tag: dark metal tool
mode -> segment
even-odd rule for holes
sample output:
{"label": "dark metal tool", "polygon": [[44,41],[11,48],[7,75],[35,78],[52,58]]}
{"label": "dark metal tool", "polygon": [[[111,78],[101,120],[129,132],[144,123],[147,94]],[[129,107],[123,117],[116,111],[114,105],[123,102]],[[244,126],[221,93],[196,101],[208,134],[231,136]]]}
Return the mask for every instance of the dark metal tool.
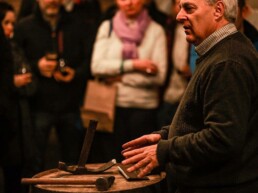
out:
{"label": "dark metal tool", "polygon": [[78,165],[76,166],[67,166],[66,163],[62,162],[59,162],[58,167],[59,170],[61,170],[69,172],[73,174],[93,174],[102,173],[116,164],[116,160],[114,159],[106,163],[98,168],[91,169],[86,167],[85,165],[87,161],[89,154],[92,142],[93,142],[93,140],[97,125],[98,122],[94,120],[90,120],[89,126],[87,129],[86,135],[85,136],[83,145],[78,163]]}
{"label": "dark metal tool", "polygon": [[97,190],[101,191],[105,191],[109,189],[113,184],[115,180],[115,177],[113,176],[105,176],[95,179],[91,179],[65,178],[22,178],[21,183],[24,184],[52,184],[57,185],[55,184],[62,185],[68,184],[71,185],[92,185],[96,186]]}
{"label": "dark metal tool", "polygon": [[107,177],[101,177],[96,180],[96,186],[99,191],[105,191],[109,189],[113,184],[115,180],[115,177],[113,176],[109,176]]}

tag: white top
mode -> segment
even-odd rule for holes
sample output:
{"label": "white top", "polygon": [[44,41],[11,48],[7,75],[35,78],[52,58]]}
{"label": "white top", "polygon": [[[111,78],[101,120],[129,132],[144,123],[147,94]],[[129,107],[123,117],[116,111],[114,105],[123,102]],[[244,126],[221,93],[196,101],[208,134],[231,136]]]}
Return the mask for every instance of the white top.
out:
{"label": "white top", "polygon": [[182,25],[178,24],[176,27],[175,31],[175,35],[174,42],[172,50],[172,57],[171,59],[174,65],[173,70],[170,76],[170,81],[168,86],[166,89],[164,96],[164,101],[165,101],[172,104],[178,103],[181,99],[187,86],[188,82],[179,72],[180,71],[188,64],[189,44],[186,40],[186,36]]}
{"label": "white top", "polygon": [[[141,45],[138,46],[138,51],[139,59],[151,59],[158,68],[158,73],[154,76],[147,75],[133,70],[133,64],[131,59],[124,61],[124,73],[122,76],[122,82],[117,82],[118,89],[116,105],[120,107],[130,107],[150,109],[158,107],[159,99],[159,87],[164,83],[167,66],[167,56],[166,39],[164,31],[160,25],[153,21],[152,20],[147,28],[143,39]],[[94,45],[93,54],[91,64],[91,71],[94,76],[113,75],[120,75],[122,56],[122,50],[123,44],[112,29],[112,31],[109,37],[110,21],[106,20],[101,25],[98,30],[97,36]]]}

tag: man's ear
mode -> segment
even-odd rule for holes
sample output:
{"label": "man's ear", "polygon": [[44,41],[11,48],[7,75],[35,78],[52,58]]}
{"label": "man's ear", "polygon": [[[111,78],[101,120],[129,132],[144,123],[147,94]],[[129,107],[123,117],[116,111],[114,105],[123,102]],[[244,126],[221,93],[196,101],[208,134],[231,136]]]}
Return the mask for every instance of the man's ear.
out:
{"label": "man's ear", "polygon": [[215,11],[214,14],[216,20],[219,19],[221,19],[224,15],[225,7],[224,3],[220,0],[218,0],[214,6]]}

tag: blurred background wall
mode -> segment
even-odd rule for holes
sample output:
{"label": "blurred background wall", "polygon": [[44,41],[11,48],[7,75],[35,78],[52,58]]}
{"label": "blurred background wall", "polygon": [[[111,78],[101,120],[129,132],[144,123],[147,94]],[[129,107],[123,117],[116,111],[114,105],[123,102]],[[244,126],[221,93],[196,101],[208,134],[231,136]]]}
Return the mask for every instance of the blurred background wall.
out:
{"label": "blurred background wall", "polygon": [[[256,0],[249,0],[250,5],[254,8],[258,8],[258,1]],[[257,17],[257,19],[258,19],[258,18]]]}
{"label": "blurred background wall", "polygon": [[[107,9],[110,5],[114,3],[115,0],[97,0],[101,3],[101,7],[103,11]],[[9,2],[15,6],[17,11],[19,11],[19,5],[21,1],[22,0],[8,0],[8,2]],[[258,9],[258,1],[256,0],[247,0],[251,6],[251,7],[256,8]],[[158,1],[172,1],[170,0],[155,0]]]}

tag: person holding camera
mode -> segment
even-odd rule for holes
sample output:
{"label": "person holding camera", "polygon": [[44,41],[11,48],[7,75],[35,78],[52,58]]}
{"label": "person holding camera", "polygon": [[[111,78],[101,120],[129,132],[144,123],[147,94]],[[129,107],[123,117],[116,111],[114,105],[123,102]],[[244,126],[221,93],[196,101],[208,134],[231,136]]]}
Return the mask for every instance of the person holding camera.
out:
{"label": "person holding camera", "polygon": [[89,76],[89,68],[87,65],[87,50],[85,34],[81,28],[80,21],[76,20],[72,14],[67,13],[62,9],[62,0],[38,0],[35,11],[29,16],[20,20],[16,27],[14,38],[23,49],[28,61],[32,67],[32,70],[38,78],[38,86],[37,91],[33,99],[31,108],[32,108],[35,124],[35,136],[37,152],[37,159],[36,164],[40,172],[44,167],[44,157],[47,145],[49,134],[52,127],[56,129],[61,150],[61,160],[72,164],[77,161],[80,149],[80,131],[77,126],[80,119],[79,112],[80,102],[82,99],[85,83]]}

